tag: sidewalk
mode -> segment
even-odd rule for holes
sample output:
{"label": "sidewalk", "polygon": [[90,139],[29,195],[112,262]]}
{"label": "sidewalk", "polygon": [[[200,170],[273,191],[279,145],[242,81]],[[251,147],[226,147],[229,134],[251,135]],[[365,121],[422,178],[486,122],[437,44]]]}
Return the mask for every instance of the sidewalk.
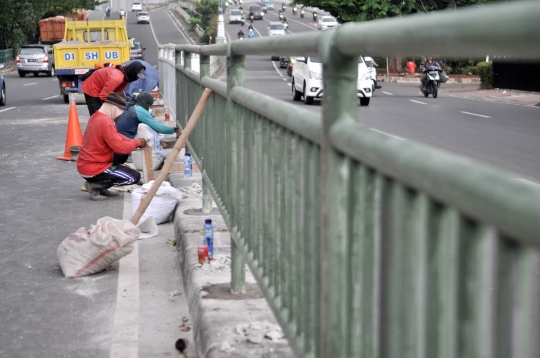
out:
{"label": "sidewalk", "polygon": [[[271,310],[259,290],[252,275],[246,267],[246,293],[241,295],[231,295],[230,290],[231,273],[230,268],[230,234],[216,206],[209,214],[202,213],[202,177],[200,173],[194,173],[192,178],[186,179],[182,173],[169,174],[170,183],[183,193],[183,199],[178,205],[174,216],[175,238],[178,249],[180,269],[191,318],[195,346],[198,357],[247,357],[284,358],[293,356],[280,328],[277,324]],[[205,218],[211,218],[214,229],[214,261],[199,265],[197,247],[203,241],[200,232],[203,228]],[[182,151],[180,158],[184,157]]]}

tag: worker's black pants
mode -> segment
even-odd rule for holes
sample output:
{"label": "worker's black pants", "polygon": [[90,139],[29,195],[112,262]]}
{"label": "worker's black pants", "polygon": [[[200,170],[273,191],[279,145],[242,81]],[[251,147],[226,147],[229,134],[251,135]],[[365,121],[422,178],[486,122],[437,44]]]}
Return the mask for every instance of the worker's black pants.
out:
{"label": "worker's black pants", "polygon": [[98,97],[94,97],[90,96],[85,93],[84,94],[86,102],[90,115],[91,116],[98,110],[100,109],[102,105],[102,100]]}

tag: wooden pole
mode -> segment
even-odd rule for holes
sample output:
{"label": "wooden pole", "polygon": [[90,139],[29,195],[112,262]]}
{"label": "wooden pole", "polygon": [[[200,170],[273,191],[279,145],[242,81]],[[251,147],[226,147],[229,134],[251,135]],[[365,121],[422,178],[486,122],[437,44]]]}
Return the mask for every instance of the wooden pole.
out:
{"label": "wooden pole", "polygon": [[197,105],[181,135],[178,139],[173,147],[172,151],[167,158],[160,173],[143,201],[140,204],[134,215],[132,217],[130,221],[136,225],[144,213],[161,184],[165,179],[174,163],[175,159],[187,140],[187,139],[195,126],[207,103],[212,93],[211,89],[205,89]]}

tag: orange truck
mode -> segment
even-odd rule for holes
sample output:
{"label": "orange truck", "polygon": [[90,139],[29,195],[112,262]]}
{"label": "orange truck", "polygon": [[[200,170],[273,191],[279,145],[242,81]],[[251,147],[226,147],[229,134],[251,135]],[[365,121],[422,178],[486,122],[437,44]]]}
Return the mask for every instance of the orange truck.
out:
{"label": "orange truck", "polygon": [[86,11],[82,10],[77,10],[75,14],[64,16],[59,16],[42,19],[39,21],[40,33],[40,42],[47,44],[52,44],[60,42],[63,39],[65,30],[65,21],[87,21]]}

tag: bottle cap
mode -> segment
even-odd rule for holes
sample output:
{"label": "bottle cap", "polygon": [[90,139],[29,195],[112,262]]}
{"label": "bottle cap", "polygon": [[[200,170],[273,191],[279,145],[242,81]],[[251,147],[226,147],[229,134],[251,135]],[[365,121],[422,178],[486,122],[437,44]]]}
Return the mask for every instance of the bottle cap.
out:
{"label": "bottle cap", "polygon": [[211,224],[212,222],[212,220],[210,219],[205,219],[205,224]]}

